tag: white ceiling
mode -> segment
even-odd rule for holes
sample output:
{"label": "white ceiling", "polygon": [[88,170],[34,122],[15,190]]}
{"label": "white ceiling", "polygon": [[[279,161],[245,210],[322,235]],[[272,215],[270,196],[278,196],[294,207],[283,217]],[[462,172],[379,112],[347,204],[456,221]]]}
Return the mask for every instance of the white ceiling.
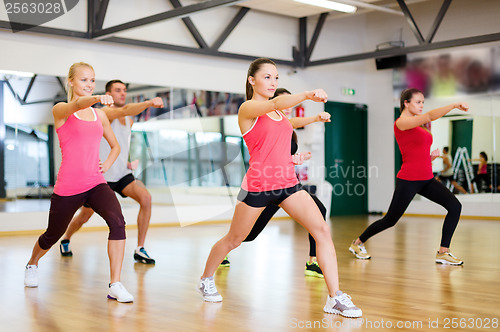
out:
{"label": "white ceiling", "polygon": [[[300,3],[293,0],[248,0],[238,4],[239,6],[246,7],[256,10],[297,18],[310,16],[314,15],[318,15],[325,12],[330,12],[330,16],[334,17],[339,16],[354,15],[357,13],[364,13],[368,11],[372,11],[375,9],[368,9],[358,6],[357,12],[353,14],[347,14],[311,5]],[[400,11],[400,7],[395,0],[358,0],[358,2],[363,2],[370,5],[374,5],[398,11]],[[417,2],[428,1],[430,0],[408,0],[404,2],[408,5]],[[337,0],[337,2],[342,2],[342,0]]]}

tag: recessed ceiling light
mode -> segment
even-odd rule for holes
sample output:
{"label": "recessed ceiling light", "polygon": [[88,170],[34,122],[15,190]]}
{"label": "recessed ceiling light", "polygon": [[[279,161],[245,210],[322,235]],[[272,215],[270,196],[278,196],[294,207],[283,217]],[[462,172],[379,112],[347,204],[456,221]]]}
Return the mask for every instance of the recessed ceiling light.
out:
{"label": "recessed ceiling light", "polygon": [[357,7],[345,4],[327,0],[294,0],[294,1],[314,6],[326,8],[347,13],[352,13],[356,12],[357,8]]}

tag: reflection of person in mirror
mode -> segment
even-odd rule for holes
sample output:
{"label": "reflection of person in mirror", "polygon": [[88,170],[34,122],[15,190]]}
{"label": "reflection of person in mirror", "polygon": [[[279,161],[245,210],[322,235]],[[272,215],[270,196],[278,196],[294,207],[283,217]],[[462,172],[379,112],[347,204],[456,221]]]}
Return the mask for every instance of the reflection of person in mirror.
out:
{"label": "reflection of person in mirror", "polygon": [[353,304],[349,296],[339,290],[338,270],[335,251],[329,227],[311,196],[301,187],[295,174],[293,160],[290,154],[294,119],[288,120],[282,111],[306,100],[325,103],[328,95],[321,89],[313,90],[291,95],[285,94],[272,99],[278,83],[278,71],[273,61],[265,58],[260,58],[251,62],[247,75],[246,86],[247,100],[240,107],[238,114],[238,122],[250,155],[250,166],[242,182],[242,189],[239,194],[229,232],[212,247],[199,283],[198,289],[206,302],[222,302],[222,297],[218,292],[213,278],[215,271],[228,253],[240,245],[250,232],[257,219],[267,205],[272,204],[280,206],[295,220],[305,227],[310,234],[315,238],[317,247],[317,259],[323,273],[329,295],[323,310],[329,313],[335,313],[350,317],[361,317],[362,311]]}
{"label": "reflection of person in mirror", "polygon": [[[479,192],[482,192],[482,186],[484,181],[485,186],[486,184],[487,191],[491,189],[491,180],[487,172],[487,165],[488,157],[486,153],[487,152],[482,151],[481,153],[480,151],[480,158],[478,159],[471,159],[471,161],[479,161],[478,169],[476,175],[472,181],[474,183],[476,183]],[[474,193],[474,188],[475,187],[471,186],[471,193]]]}
{"label": "reflection of person in mirror", "polygon": [[440,181],[444,183],[449,183],[460,192],[465,195],[467,192],[464,188],[457,183],[454,178],[454,172],[452,166],[453,165],[452,158],[449,152],[449,148],[444,146],[443,150],[443,154],[439,157],[443,160],[443,170],[442,170],[437,178]]}
{"label": "reflection of person in mirror", "polygon": [[409,62],[405,69],[405,74],[407,86],[413,87],[418,89],[422,91],[426,95],[429,89],[429,73],[427,62],[424,58],[418,58]]}
{"label": "reflection of person in mirror", "polygon": [[[144,247],[146,235],[149,226],[151,214],[151,195],[142,182],[133,177],[132,170],[137,167],[138,161],[129,162],[129,153],[131,133],[131,128],[134,121],[130,118],[140,113],[149,107],[162,108],[164,103],[161,98],[157,97],[153,99],[139,103],[135,103],[125,104],[127,89],[126,85],[120,80],[111,80],[106,85],[106,95],[111,96],[114,101],[113,105],[102,109],[109,119],[113,131],[121,148],[121,151],[115,162],[104,175],[104,177],[112,189],[123,197],[130,197],[139,203],[140,207],[137,219],[138,231],[138,238],[137,247],[134,253],[134,259],[139,262],[147,264],[154,264],[156,261],[149,256]],[[72,256],[72,251],[70,248],[70,240],[73,234],[79,230],[90,218],[94,212],[90,205],[85,204],[82,208],[79,214],[74,217],[64,235],[60,245],[60,251],[63,256]],[[108,156],[110,152],[110,145],[102,139],[100,147],[100,158],[102,160]]]}
{"label": "reflection of person in mirror", "polygon": [[457,81],[455,72],[452,65],[452,59],[450,54],[443,54],[438,57],[436,61],[435,75],[432,77],[431,86],[431,92],[433,97],[446,97],[455,95],[457,86]]}
{"label": "reflection of person in mirror", "polygon": [[[81,62],[73,64],[70,68],[67,80],[68,102],[60,102],[53,107],[54,124],[60,143],[62,160],[51,200],[48,225],[47,230],[40,236],[33,249],[32,255],[26,267],[25,276],[25,287],[38,287],[38,262],[59,239],[63,235],[75,212],[84,204],[90,206],[105,220],[109,227],[108,252],[110,263],[110,280],[108,297],[121,302],[131,302],[135,299],[120,282],[120,277],[125,245],[125,223],[119,203],[114,193],[106,182],[103,173],[107,172],[120,153],[120,147],[110,125],[106,112],[90,107],[98,102],[104,105],[113,105],[113,97],[107,94],[94,96],[92,94],[95,88],[95,76],[93,68],[88,64]],[[99,159],[99,145],[103,135],[110,147],[110,152],[102,164]]]}
{"label": "reflection of person in mirror", "polygon": [[402,91],[400,102],[401,116],[394,122],[394,133],[402,155],[403,163],[401,169],[397,174],[396,185],[392,200],[386,215],[381,219],[371,224],[351,245],[349,249],[358,259],[367,259],[371,257],[365,249],[364,244],[369,238],[386,229],[393,226],[398,222],[412,200],[417,193],[444,207],[448,212],[444,221],[440,247],[436,255],[436,263],[455,265],[462,265],[462,261],[451,254],[449,250],[451,239],[458,223],[461,211],[461,204],[453,194],[440,182],[435,179],[432,170],[432,160],[439,156],[439,150],[434,150],[430,155],[429,152],[433,139],[430,132],[421,126],[425,123],[439,119],[453,109],[468,110],[468,106],[463,103],[452,104],[423,113],[424,99],[423,93],[417,89],[412,88]]}
{"label": "reflection of person in mirror", "polygon": [[[268,204],[259,216],[249,234],[242,242],[251,242],[262,232],[268,223],[280,208],[278,205],[272,204]],[[308,276],[323,278],[323,273],[317,261],[316,252],[316,243],[313,237],[309,233],[309,261],[306,262],[305,275]],[[291,142],[291,154],[295,165],[302,165],[305,160],[309,160],[311,157],[311,152],[297,153],[298,145],[297,134],[293,131]],[[303,117],[299,119],[295,119],[295,125],[302,127],[315,122],[330,122],[330,114],[326,112],[322,112],[317,115],[309,117]],[[308,192],[320,211],[325,221],[326,221],[326,209],[320,200],[313,194]],[[292,95],[287,89],[279,88],[275,92],[273,98],[282,95]],[[292,108],[288,108],[281,111],[288,117],[290,117],[292,112]],[[223,262],[222,266],[230,266],[227,257]]]}
{"label": "reflection of person in mirror", "polygon": [[491,83],[491,70],[485,65],[481,61],[467,58],[462,61],[461,66],[463,67],[460,78],[461,87],[464,92],[469,93],[476,93],[485,92],[489,90]]}

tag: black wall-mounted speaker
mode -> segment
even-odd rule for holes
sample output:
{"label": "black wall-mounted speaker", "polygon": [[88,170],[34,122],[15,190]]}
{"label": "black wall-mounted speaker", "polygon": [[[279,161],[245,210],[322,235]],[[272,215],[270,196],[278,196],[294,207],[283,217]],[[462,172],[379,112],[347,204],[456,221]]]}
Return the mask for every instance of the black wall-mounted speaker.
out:
{"label": "black wall-mounted speaker", "polygon": [[376,65],[377,70],[380,70],[394,68],[398,68],[405,67],[407,62],[407,58],[406,55],[399,55],[397,56],[378,58],[375,59]]}

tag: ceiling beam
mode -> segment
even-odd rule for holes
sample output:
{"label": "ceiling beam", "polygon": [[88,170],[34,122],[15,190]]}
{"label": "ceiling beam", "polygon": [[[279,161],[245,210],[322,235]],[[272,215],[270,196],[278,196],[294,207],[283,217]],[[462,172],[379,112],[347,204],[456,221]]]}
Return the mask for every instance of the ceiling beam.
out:
{"label": "ceiling beam", "polygon": [[425,41],[415,21],[404,0],[397,0],[397,1],[403,12],[412,31],[417,39],[417,40],[419,44],[423,44],[426,42]]}
{"label": "ceiling beam", "polygon": [[[119,37],[109,37],[101,40],[104,42],[109,42],[113,43],[137,46],[159,49],[183,52],[186,52],[192,54],[206,55],[233,59],[237,60],[241,60],[252,61],[260,56],[255,56],[239,54],[234,53],[222,52],[209,48],[205,49],[189,47],[160,43],[146,41]],[[295,62],[290,60],[272,59],[275,63],[290,66],[295,66]]]}
{"label": "ceiling beam", "polygon": [[31,79],[24,96],[22,100],[24,101],[22,102],[26,102],[28,96],[30,91],[31,91],[33,85],[37,76],[37,74],[34,74]]}
{"label": "ceiling beam", "polygon": [[235,16],[232,20],[226,27],[224,30],[217,39],[212,45],[211,48],[216,50],[220,48],[220,47],[235,28],[247,13],[250,9],[246,7],[241,7],[237,14]]}
{"label": "ceiling beam", "polygon": [[[188,17],[183,17],[182,20],[185,25],[188,29],[200,48],[208,48],[208,44],[205,41],[201,35],[199,31],[195,26],[191,19]],[[170,2],[175,9],[182,8],[182,6],[179,1],[180,0],[170,0]]]}
{"label": "ceiling beam", "polygon": [[223,6],[233,5],[237,3],[245,1],[246,0],[209,0],[203,2],[178,8],[143,18],[111,27],[101,30],[95,32],[93,36],[96,37],[102,37],[114,33],[123,31],[129,29],[138,27],[168,19],[185,17],[198,12]]}
{"label": "ceiling beam", "polygon": [[104,21],[106,15],[109,2],[109,0],[100,0],[100,5],[97,13],[96,18],[95,26],[96,30],[102,30],[103,25]]}
{"label": "ceiling beam", "polygon": [[87,32],[88,36],[93,36],[96,27],[95,26],[96,18],[95,20],[96,5],[95,0],[87,0]]}
{"label": "ceiling beam", "polygon": [[327,12],[321,14],[316,25],[313,35],[306,52],[305,59],[306,57],[306,62],[309,62],[313,51],[321,31],[323,27],[327,17],[329,13]]}
{"label": "ceiling beam", "polygon": [[401,55],[432,50],[462,46],[477,44],[500,41],[500,33],[495,33],[493,34],[482,35],[451,40],[419,45],[415,46],[399,48],[394,48],[365,53],[361,53],[313,61],[306,63],[306,66],[314,66],[330,64],[341,63],[374,58],[393,56]]}
{"label": "ceiling beam", "polygon": [[[20,30],[28,32],[33,32],[52,35],[61,36],[71,37],[84,38],[88,38],[88,33],[86,32],[77,31],[69,30],[54,28],[39,26],[33,26],[24,24],[20,24]],[[11,30],[11,22],[7,21],[0,20],[0,29],[4,29]]]}
{"label": "ceiling beam", "polygon": [[452,1],[453,0],[444,0],[440,10],[433,24],[425,41],[427,43],[431,43],[443,19]]}
{"label": "ceiling beam", "polygon": [[298,48],[294,46],[292,48],[292,55],[296,66],[303,68],[305,67],[306,60],[307,40],[307,17],[299,18],[299,44]]}
{"label": "ceiling beam", "polygon": [[65,84],[64,83],[62,79],[60,78],[62,77],[56,76],[56,79],[62,89],[62,90],[64,93],[65,94],[67,93]]}
{"label": "ceiling beam", "polygon": [[56,100],[57,102],[57,96],[51,99],[37,100],[38,101],[27,102],[21,98],[17,92],[15,91],[10,82],[9,79],[4,79],[4,81],[7,87],[8,87],[12,94],[20,104],[21,105],[30,105],[44,103],[54,103]]}

